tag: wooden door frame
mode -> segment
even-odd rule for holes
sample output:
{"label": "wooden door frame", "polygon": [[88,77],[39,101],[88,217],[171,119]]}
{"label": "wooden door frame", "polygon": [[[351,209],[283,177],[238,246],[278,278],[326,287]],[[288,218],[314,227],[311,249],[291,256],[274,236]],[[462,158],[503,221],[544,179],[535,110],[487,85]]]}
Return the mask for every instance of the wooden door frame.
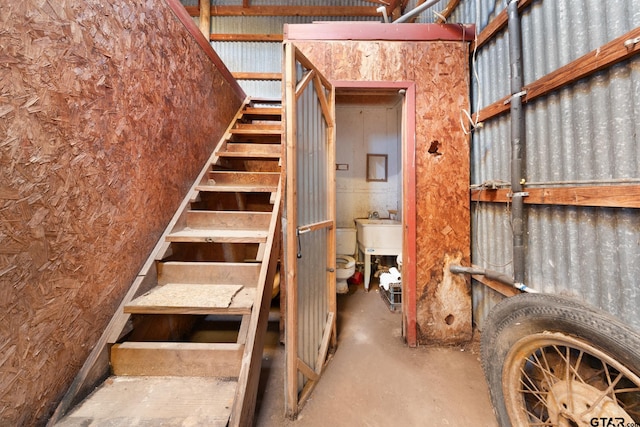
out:
{"label": "wooden door frame", "polygon": [[399,81],[395,82],[383,81],[353,81],[333,80],[332,83],[336,91],[343,89],[370,90],[405,90],[402,115],[402,142],[403,213],[402,284],[402,316],[403,334],[409,347],[417,347],[417,302],[416,229],[417,206],[416,200],[416,84],[412,81]]}

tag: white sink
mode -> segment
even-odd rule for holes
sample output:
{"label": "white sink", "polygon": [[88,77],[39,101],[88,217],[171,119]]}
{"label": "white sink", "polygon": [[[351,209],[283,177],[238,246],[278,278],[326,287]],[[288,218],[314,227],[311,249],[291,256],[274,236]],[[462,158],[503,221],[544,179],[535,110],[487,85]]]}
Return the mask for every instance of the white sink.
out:
{"label": "white sink", "polygon": [[356,219],[357,235],[357,240],[361,249],[382,249],[400,252],[402,247],[402,224],[399,220],[385,219]]}

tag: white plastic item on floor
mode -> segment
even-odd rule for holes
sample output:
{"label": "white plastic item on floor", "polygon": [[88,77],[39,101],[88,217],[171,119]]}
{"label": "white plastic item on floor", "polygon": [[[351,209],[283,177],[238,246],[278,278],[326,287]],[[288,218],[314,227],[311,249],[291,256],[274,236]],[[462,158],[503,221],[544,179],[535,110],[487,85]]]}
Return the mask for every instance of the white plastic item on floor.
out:
{"label": "white plastic item on floor", "polygon": [[391,267],[388,272],[382,273],[380,276],[380,285],[384,290],[388,291],[390,284],[400,282],[401,278],[401,274],[396,267]]}

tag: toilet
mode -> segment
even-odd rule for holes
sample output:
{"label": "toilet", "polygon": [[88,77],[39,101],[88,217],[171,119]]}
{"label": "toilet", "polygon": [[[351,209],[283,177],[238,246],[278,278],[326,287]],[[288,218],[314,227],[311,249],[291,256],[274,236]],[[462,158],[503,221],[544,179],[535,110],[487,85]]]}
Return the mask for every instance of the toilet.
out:
{"label": "toilet", "polygon": [[356,261],[354,257],[357,243],[356,236],[356,228],[336,228],[336,293],[348,293],[349,290],[347,280],[355,273],[356,265]]}

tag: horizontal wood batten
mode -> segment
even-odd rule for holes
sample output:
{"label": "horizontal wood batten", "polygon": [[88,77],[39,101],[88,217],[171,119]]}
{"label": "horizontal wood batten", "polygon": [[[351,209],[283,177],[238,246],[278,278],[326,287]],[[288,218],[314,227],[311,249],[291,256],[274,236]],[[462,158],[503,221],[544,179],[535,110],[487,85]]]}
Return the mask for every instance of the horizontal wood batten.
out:
{"label": "horizontal wood batten", "polygon": [[[588,53],[566,65],[526,86],[525,85],[526,94],[523,99],[524,102],[532,101],[592,74],[612,66],[635,55],[640,52],[640,43],[625,45],[625,41],[640,37],[640,27],[639,27],[615,39],[601,47]],[[507,100],[511,97],[507,96],[484,108],[480,112],[473,115],[473,120],[484,121],[509,111],[510,106]]]}
{"label": "horizontal wood batten", "polygon": [[210,40],[213,41],[245,42],[282,42],[283,38],[283,34],[234,34],[228,33],[224,34],[220,33],[214,33],[210,35]]}
{"label": "horizontal wood batten", "polygon": [[[257,6],[251,6],[247,7],[239,6],[219,6],[211,5],[211,16],[374,16],[381,17],[380,13],[376,11],[376,7],[362,6]],[[186,6],[185,8],[190,15],[194,17],[199,16],[199,10],[198,6]]]}
{"label": "horizontal wood batten", "polygon": [[[476,42],[475,48],[479,48],[493,39],[493,37],[507,26],[508,16],[506,7],[496,18],[492,20],[478,36]],[[531,4],[534,0],[520,0],[518,6],[518,11],[521,12]]]}
{"label": "horizontal wood batten", "polygon": [[450,0],[446,7],[443,9],[438,18],[435,23],[445,23],[446,21],[451,15],[460,2],[460,0]]}
{"label": "horizontal wood batten", "polygon": [[500,282],[490,279],[482,275],[472,275],[471,277],[475,280],[482,284],[507,297],[514,296],[521,293],[518,289]]}
{"label": "horizontal wood batten", "polygon": [[232,72],[233,77],[239,80],[282,80],[282,73],[269,73],[247,72]]}
{"label": "horizontal wood batten", "polygon": [[412,24],[408,23],[394,24],[389,24],[377,22],[324,22],[311,24],[284,24],[284,40],[375,40],[398,41],[472,41],[475,36],[475,25],[443,24]]}
{"label": "horizontal wood batten", "polygon": [[[587,186],[543,188],[528,188],[524,190],[529,194],[524,200],[524,204],[560,205],[623,208],[640,208],[640,185],[619,185],[615,186]],[[510,199],[511,189],[483,190],[471,190],[471,201],[507,203]]]}

